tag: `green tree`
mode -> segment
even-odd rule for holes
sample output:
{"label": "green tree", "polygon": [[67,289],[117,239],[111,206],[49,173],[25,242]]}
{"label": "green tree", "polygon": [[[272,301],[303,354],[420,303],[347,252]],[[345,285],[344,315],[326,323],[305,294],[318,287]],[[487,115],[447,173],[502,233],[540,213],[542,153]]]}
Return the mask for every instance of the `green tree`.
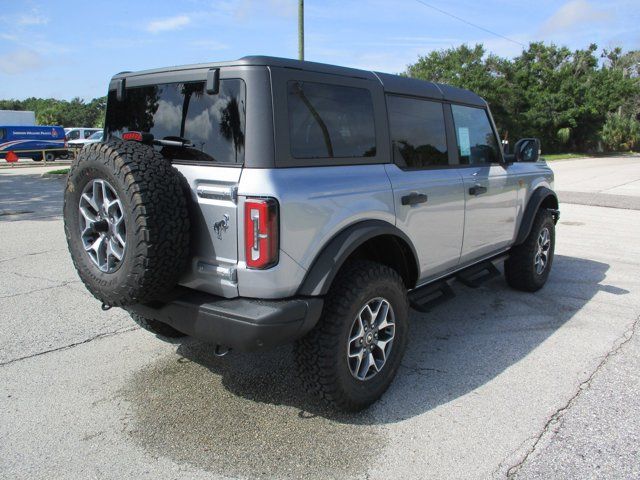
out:
{"label": "green tree", "polygon": [[634,51],[625,53],[620,49],[606,50],[598,57],[595,43],[585,49],[571,50],[565,47],[537,42],[531,44],[512,60],[492,55],[487,55],[482,45],[463,46],[429,53],[408,67],[406,74],[412,77],[443,83],[472,90],[487,100],[502,136],[514,141],[519,138],[533,136],[540,138],[545,151],[549,152],[567,148],[574,150],[596,150],[601,138],[600,134],[609,114],[618,111],[632,117],[640,113],[639,53]]}

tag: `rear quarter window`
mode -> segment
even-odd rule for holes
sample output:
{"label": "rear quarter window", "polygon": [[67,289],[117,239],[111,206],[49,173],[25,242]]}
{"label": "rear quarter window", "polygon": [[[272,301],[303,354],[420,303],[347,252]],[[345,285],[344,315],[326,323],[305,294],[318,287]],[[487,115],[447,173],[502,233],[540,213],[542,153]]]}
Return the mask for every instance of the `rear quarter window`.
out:
{"label": "rear quarter window", "polygon": [[288,81],[287,86],[287,104],[291,155],[298,159],[372,157],[376,155],[376,142],[373,103],[371,93],[366,89],[339,85],[297,81]]}
{"label": "rear quarter window", "polygon": [[125,97],[121,102],[117,100],[115,91],[109,91],[106,119],[106,137],[121,137],[126,131],[137,131],[151,133],[156,140],[182,139],[189,141],[190,147],[156,146],[166,158],[175,161],[232,164],[243,163],[244,157],[245,127],[245,83],[240,79],[222,79],[218,94],[206,94],[204,82],[168,83],[127,89]]}

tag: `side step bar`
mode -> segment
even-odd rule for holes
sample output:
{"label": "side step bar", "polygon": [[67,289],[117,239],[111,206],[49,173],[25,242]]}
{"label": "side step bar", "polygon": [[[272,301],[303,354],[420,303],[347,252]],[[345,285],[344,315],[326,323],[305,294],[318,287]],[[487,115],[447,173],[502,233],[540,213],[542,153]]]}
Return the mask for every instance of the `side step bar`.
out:
{"label": "side step bar", "polygon": [[483,283],[501,274],[492,261],[487,261],[471,267],[458,273],[455,277],[462,283],[471,288],[478,288]]}
{"label": "side step bar", "polygon": [[424,313],[429,312],[431,309],[455,296],[454,291],[446,280],[439,281],[411,291],[408,296],[411,308]]}
{"label": "side step bar", "polygon": [[454,297],[455,293],[451,287],[450,283],[457,279],[466,286],[472,288],[477,288],[485,282],[500,275],[500,273],[495,264],[505,259],[507,255],[499,255],[500,256],[478,263],[437,281],[417,288],[409,292],[408,296],[411,308],[420,312],[426,313],[430,311],[435,307]]}

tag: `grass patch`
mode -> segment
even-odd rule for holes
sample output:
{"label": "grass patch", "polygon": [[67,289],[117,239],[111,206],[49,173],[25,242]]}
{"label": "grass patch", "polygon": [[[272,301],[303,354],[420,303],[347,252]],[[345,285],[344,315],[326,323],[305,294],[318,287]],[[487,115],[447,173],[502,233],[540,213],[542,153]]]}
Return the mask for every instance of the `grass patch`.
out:
{"label": "grass patch", "polygon": [[49,171],[44,174],[48,175],[65,175],[69,173],[70,168],[64,168],[60,169]]}
{"label": "grass patch", "polygon": [[542,156],[545,160],[550,161],[569,159],[582,158],[586,157],[590,157],[592,156],[587,154],[569,153],[562,153],[560,154],[556,154],[542,155]]}

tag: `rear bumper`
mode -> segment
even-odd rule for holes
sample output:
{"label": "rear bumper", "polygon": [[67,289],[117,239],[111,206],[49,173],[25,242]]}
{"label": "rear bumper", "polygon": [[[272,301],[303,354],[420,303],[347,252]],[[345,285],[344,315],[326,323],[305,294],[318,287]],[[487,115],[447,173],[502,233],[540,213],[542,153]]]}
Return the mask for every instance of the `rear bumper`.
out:
{"label": "rear bumper", "polygon": [[198,339],[243,351],[254,351],[292,342],[301,337],[314,327],[321,315],[323,299],[318,297],[296,297],[283,300],[261,300],[238,297],[229,299],[185,288],[179,288],[167,303],[137,304],[126,308],[143,316],[163,322],[188,335]]}

